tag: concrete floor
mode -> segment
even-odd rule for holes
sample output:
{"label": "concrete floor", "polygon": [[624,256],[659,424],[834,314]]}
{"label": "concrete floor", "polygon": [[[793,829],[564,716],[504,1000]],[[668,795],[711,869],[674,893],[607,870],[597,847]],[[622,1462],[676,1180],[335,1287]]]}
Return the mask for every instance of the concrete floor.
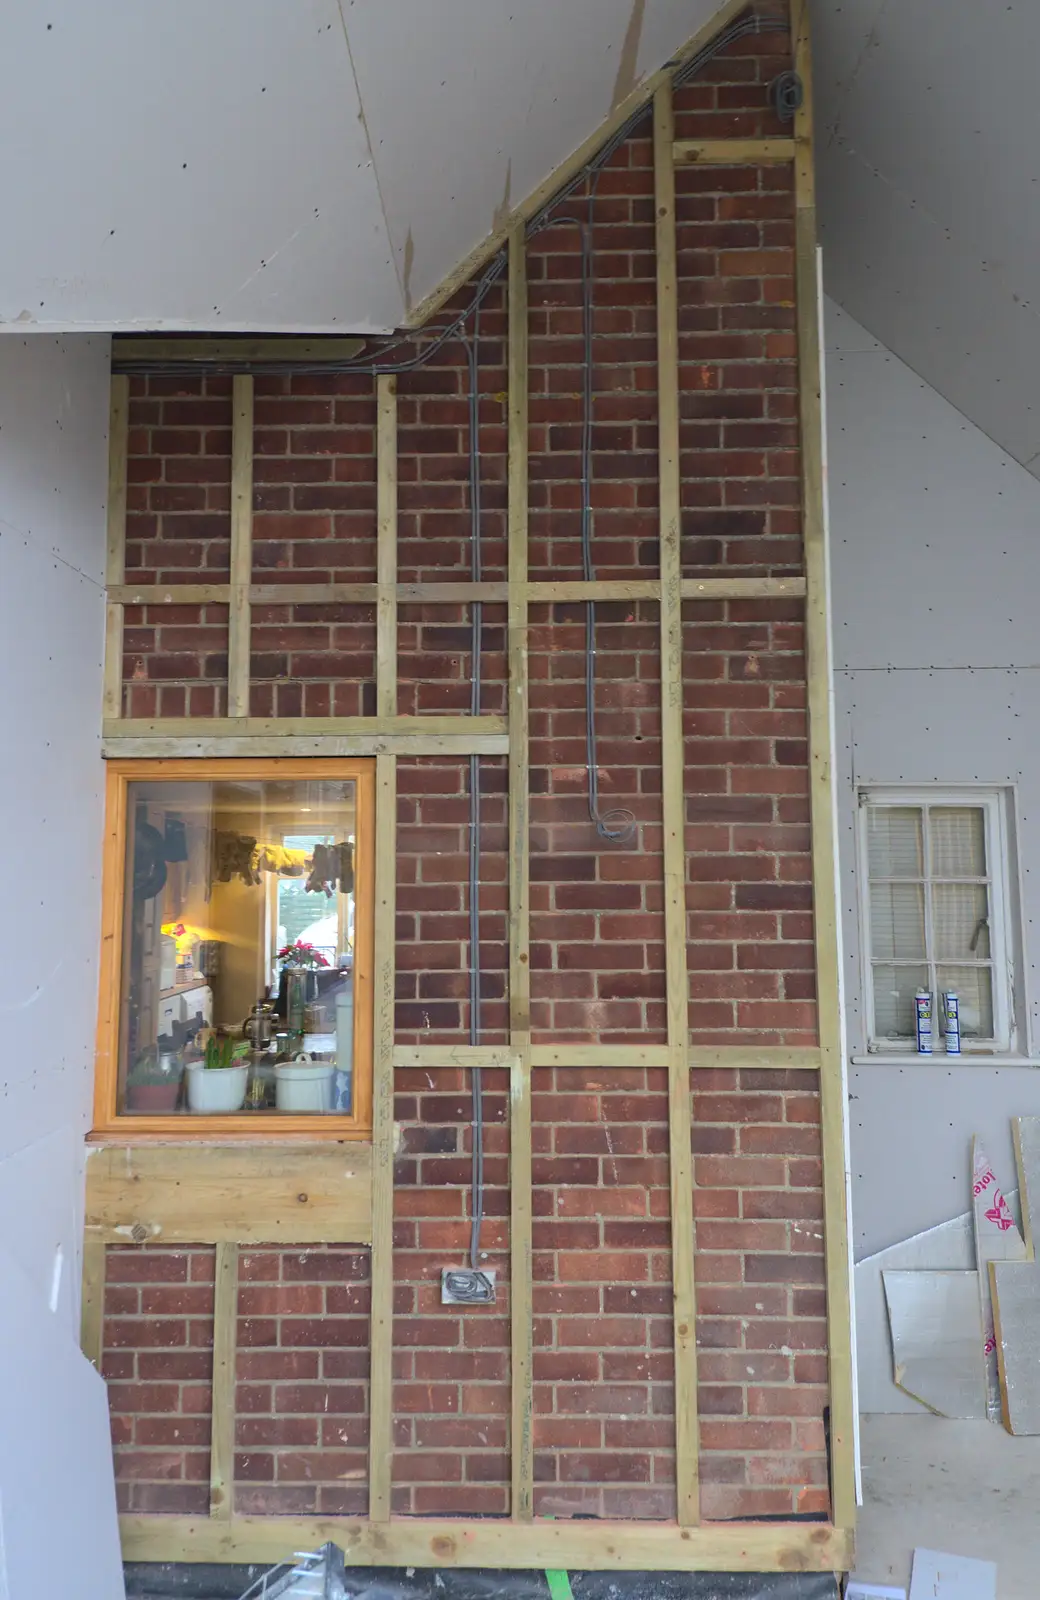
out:
{"label": "concrete floor", "polygon": [[908,1586],[915,1545],[997,1562],[998,1569],[997,1600],[1035,1600],[1040,1591],[1040,1437],[1013,1438],[999,1424],[945,1419],[928,1415],[874,1415],[861,1418],[864,1505],[860,1509],[855,1576],[867,1582]]}

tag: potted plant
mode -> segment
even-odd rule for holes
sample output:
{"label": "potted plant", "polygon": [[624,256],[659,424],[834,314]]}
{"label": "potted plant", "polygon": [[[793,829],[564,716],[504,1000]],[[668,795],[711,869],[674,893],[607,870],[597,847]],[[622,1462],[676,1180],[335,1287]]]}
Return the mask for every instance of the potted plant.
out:
{"label": "potted plant", "polygon": [[154,1114],[169,1114],[176,1111],[180,1095],[183,1072],[183,1065],[176,1056],[165,1054],[160,1058],[155,1048],[140,1053],[127,1076],[125,1095],[125,1109],[130,1112]]}
{"label": "potted plant", "polygon": [[190,1063],[186,1070],[188,1109],[195,1114],[233,1113],[242,1109],[245,1100],[249,1067],[249,1044],[235,1041],[230,1035],[210,1035],[206,1043],[202,1060]]}
{"label": "potted plant", "polygon": [[286,981],[286,1016],[290,1031],[303,1033],[305,1025],[305,1010],[308,1002],[314,1000],[317,990],[316,970],[330,966],[327,959],[309,943],[298,940],[281,948],[278,952],[278,959],[283,962]]}

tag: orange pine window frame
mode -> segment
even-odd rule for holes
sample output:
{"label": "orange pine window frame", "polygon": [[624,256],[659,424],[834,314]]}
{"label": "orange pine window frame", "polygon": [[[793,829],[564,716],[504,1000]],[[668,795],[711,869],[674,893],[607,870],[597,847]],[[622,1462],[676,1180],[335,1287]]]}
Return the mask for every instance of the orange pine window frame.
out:
{"label": "orange pine window frame", "polygon": [[[218,1138],[250,1143],[370,1140],[372,1125],[375,865],[375,762],[370,759],[334,758],[114,759],[106,763],[105,826],[102,869],[102,924],[92,1141],[159,1139],[165,1142]],[[301,1115],[240,1113],[206,1116],[121,1114],[117,1111],[119,1031],[127,841],[128,786],[135,781],[204,781],[232,777],[251,779],[351,780],[356,784],[354,1001],[356,1010],[353,1114]]]}

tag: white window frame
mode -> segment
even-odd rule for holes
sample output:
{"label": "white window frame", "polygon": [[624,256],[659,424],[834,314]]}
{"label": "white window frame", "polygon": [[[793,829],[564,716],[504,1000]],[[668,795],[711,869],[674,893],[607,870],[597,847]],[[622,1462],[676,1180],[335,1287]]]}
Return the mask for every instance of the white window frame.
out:
{"label": "white window frame", "polygon": [[[961,1039],[961,1055],[982,1057],[1017,1053],[1014,956],[1016,945],[1011,924],[1011,860],[1007,793],[1004,789],[983,787],[861,787],[857,794],[857,878],[865,1041],[869,1054],[917,1054],[915,1041],[904,1037],[888,1038],[876,1034],[873,975],[868,834],[868,819],[871,806],[970,807],[983,810],[989,895],[991,964],[993,975],[993,1037]],[[925,893],[926,964],[934,969],[930,895]],[[936,1018],[933,1033],[936,1054],[941,1057],[943,1052]],[[924,861],[930,881],[930,861]],[[928,838],[925,821],[925,851]]]}

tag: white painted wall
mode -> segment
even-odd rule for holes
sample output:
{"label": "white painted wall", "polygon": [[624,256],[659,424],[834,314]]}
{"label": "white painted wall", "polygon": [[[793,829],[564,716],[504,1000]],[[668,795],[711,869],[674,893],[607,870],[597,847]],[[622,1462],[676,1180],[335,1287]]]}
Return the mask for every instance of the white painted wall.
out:
{"label": "white painted wall", "polygon": [[0,906],[0,1266],[2,1354],[10,1400],[0,1432],[0,1591],[34,1600],[50,1594],[54,1573],[46,1537],[59,1503],[76,1551],[77,1581],[100,1600],[122,1595],[102,1382],[78,1352],[84,1134],[90,1123],[99,930],[103,771],[99,752],[110,341],[106,338],[35,336],[0,339],[0,695],[3,707],[3,759],[0,763],[0,837],[4,844]]}
{"label": "white painted wall", "polygon": [[[1035,980],[1040,947],[1040,641],[1036,625],[1040,578],[1040,484],[832,302],[828,302],[826,332],[839,825],[848,1042],[853,1056],[865,1049],[854,849],[855,791],[862,784],[942,782],[1015,786],[1024,947],[1024,994],[1032,1052],[1040,1054],[1040,985]],[[1040,1068],[924,1065],[909,1059],[904,1066],[868,1065],[849,1069],[854,1249],[858,1259],[963,1212],[969,1206],[970,1136],[980,1134],[1004,1188],[1016,1187],[1008,1119],[1015,1114],[1040,1115]]]}

